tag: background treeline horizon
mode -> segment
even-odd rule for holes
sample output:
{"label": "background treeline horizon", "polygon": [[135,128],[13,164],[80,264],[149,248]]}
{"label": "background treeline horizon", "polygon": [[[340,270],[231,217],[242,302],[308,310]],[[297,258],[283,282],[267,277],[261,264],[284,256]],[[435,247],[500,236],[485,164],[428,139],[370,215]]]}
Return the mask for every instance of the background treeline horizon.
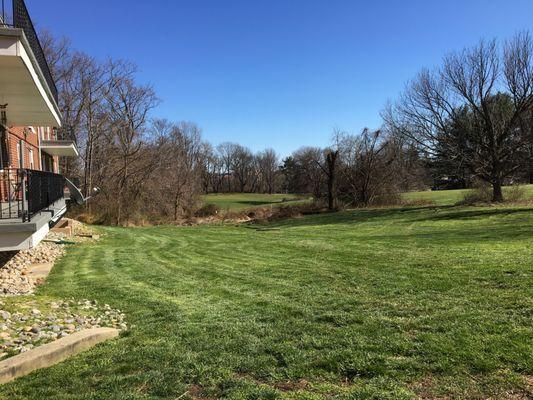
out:
{"label": "background treeline horizon", "polygon": [[338,129],[331,133],[331,144],[327,147],[302,147],[283,159],[271,148],[255,153],[241,144],[227,142],[214,146],[202,138],[201,130],[195,123],[152,118],[151,113],[160,104],[153,87],[136,82],[136,66],[128,61],[110,59],[101,61],[73,49],[68,39],[55,37],[48,32],[42,32],[42,44],[60,93],[60,106],[65,128],[71,131],[82,154],[79,160],[66,159],[61,161],[63,174],[78,179],[86,195],[95,187],[101,188],[101,194],[89,203],[85,211],[98,216],[102,222],[119,225],[150,218],[161,221],[176,221],[193,215],[202,204],[202,194],[235,192],[312,194],[333,209],[340,205],[363,206],[399,203],[401,192],[426,189],[469,188],[478,185],[490,185],[492,201],[503,201],[502,185],[533,182],[533,40],[528,32],[519,33],[508,41],[480,41],[477,45],[445,56],[441,66],[432,70],[422,70],[406,87],[395,102],[387,105],[382,113],[383,125],[375,130],[365,128],[355,135]]}

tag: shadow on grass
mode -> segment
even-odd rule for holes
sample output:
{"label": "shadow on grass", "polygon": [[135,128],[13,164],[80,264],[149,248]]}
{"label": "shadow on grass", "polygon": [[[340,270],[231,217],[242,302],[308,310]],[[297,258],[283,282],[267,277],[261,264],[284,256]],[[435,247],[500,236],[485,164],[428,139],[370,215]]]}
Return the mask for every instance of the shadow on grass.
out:
{"label": "shadow on grass", "polygon": [[365,240],[369,241],[386,242],[397,242],[402,239],[406,244],[410,246],[414,243],[418,243],[424,247],[431,245],[457,245],[478,244],[490,242],[497,243],[513,242],[518,240],[522,241],[527,238],[533,238],[533,227],[523,230],[516,230],[516,223],[509,222],[491,226],[482,225],[480,226],[471,225],[467,227],[463,226],[455,228],[448,227],[444,228],[436,227],[428,231],[410,232],[408,233],[400,231],[396,233],[385,235],[376,235],[366,236]]}
{"label": "shadow on grass", "polygon": [[293,199],[285,200],[279,199],[281,200],[246,200],[236,201],[233,203],[240,204],[250,206],[250,207],[268,205],[291,205],[296,202],[300,202],[303,200],[301,199]]}
{"label": "shadow on grass", "polygon": [[[437,212],[435,211],[446,210],[455,206],[421,206],[419,207],[385,208],[381,209],[359,209],[335,212],[328,212],[306,215],[301,218],[294,218],[272,221],[266,225],[273,227],[293,227],[340,224],[354,224],[372,222],[382,219],[409,219],[411,214],[418,215],[420,211]],[[264,222],[251,222],[250,225],[264,225]]]}
{"label": "shadow on grass", "polygon": [[239,204],[246,205],[251,207],[256,206],[268,205],[273,204],[279,204],[283,202],[281,200],[277,201],[271,201],[251,200],[244,200],[242,201],[236,201],[233,203]]}
{"label": "shadow on grass", "polygon": [[432,220],[436,221],[443,220],[461,220],[476,219],[481,217],[513,215],[513,214],[529,212],[533,211],[533,208],[502,208],[500,209],[475,209],[459,210],[450,212],[443,214],[433,215],[417,219],[417,221]]}
{"label": "shadow on grass", "polygon": [[[385,233],[373,232],[367,235],[366,230],[361,235],[361,239],[368,243],[375,241],[380,243],[404,241],[411,246],[416,242],[422,246],[433,245],[461,245],[492,242],[496,243],[511,242],[529,237],[533,238],[533,224],[526,224],[517,229],[516,218],[507,218],[521,213],[533,220],[532,208],[466,209],[458,206],[448,205],[446,206],[431,206],[345,211],[333,213],[325,213],[294,219],[277,221],[263,225],[269,230],[278,230],[282,228],[323,226],[328,225],[348,225],[348,229],[358,230],[358,224],[387,225],[392,228]],[[408,229],[412,223],[426,222],[435,224],[423,226],[415,230]],[[497,220],[485,220],[480,224],[473,221],[491,216],[502,216]],[[251,224],[251,227],[256,227],[260,224]],[[453,221],[457,221],[460,225],[454,225]]]}

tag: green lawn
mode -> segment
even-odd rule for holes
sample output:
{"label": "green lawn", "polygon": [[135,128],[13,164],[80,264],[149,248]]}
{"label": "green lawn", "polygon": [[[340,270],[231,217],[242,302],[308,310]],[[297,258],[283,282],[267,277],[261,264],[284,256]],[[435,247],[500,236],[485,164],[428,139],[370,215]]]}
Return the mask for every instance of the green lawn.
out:
{"label": "green lawn", "polygon": [[227,194],[210,194],[203,197],[205,204],[214,204],[224,211],[239,211],[260,206],[277,205],[286,203],[290,204],[294,204],[293,202],[302,200],[301,196],[290,194],[273,194],[237,193],[231,193]]}
{"label": "green lawn", "polygon": [[[437,205],[453,205],[464,199],[465,194],[469,192],[468,188],[463,190],[452,190],[432,191],[410,192],[404,194],[404,198],[408,200],[424,200],[433,201]],[[533,185],[523,185],[524,194],[524,198],[533,199]],[[504,187],[504,194],[509,191],[509,187]]]}
{"label": "green lawn", "polygon": [[0,399],[323,399],[363,399],[460,398],[524,399],[533,397],[532,385],[533,365],[533,208],[488,207],[484,208],[423,208],[367,210],[318,215],[266,225],[129,228],[106,228],[103,240],[70,249],[36,296],[96,299],[126,312],[132,329],[116,341],[108,342],[56,366],[35,373],[0,388]]}

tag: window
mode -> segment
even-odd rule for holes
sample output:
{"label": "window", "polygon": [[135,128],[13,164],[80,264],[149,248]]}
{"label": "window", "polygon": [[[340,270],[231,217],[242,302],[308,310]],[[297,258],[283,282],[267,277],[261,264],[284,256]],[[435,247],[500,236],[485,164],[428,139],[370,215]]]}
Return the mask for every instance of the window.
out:
{"label": "window", "polygon": [[29,149],[29,159],[30,169],[34,170],[34,164],[33,149]]}

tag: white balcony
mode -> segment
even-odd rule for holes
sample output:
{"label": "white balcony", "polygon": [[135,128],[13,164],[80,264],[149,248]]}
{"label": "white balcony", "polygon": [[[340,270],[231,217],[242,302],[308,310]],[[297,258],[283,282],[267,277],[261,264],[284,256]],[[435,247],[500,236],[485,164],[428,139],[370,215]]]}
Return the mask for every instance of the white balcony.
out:
{"label": "white balcony", "polygon": [[52,156],[56,156],[75,157],[79,156],[79,153],[75,143],[71,140],[42,140],[41,143],[41,149],[48,154]]}
{"label": "white balcony", "polygon": [[49,76],[49,71],[43,71],[22,29],[0,26],[0,106],[7,104],[6,110],[7,126],[61,126],[60,114],[56,99],[56,90]]}

